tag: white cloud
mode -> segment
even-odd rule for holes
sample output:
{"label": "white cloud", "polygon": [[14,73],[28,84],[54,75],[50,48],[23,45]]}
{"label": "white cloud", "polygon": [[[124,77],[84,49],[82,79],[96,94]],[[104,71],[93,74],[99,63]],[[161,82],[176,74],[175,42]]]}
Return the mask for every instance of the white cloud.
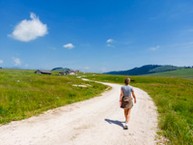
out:
{"label": "white cloud", "polygon": [[157,45],[153,47],[150,47],[149,50],[151,51],[157,51],[160,47],[161,46]]}
{"label": "white cloud", "polygon": [[0,64],[3,64],[5,62],[2,60],[0,60]]}
{"label": "white cloud", "polygon": [[109,43],[113,43],[114,40],[110,38],[111,39],[109,39],[105,42]]}
{"label": "white cloud", "polygon": [[114,40],[111,38],[109,38],[106,42],[107,46],[109,47],[113,47]]}
{"label": "white cloud", "polygon": [[68,43],[62,46],[67,49],[71,49],[75,47],[72,43]]}
{"label": "white cloud", "polygon": [[14,57],[12,58],[15,66],[20,66],[22,63],[20,59],[21,58],[16,58]]}
{"label": "white cloud", "polygon": [[39,37],[42,37],[48,33],[47,26],[47,25],[42,23],[39,19],[34,13],[30,13],[30,18],[31,18],[30,20],[26,20],[26,19],[21,21],[20,23],[16,25],[13,31],[10,36],[15,39],[20,41],[27,42],[34,40]]}

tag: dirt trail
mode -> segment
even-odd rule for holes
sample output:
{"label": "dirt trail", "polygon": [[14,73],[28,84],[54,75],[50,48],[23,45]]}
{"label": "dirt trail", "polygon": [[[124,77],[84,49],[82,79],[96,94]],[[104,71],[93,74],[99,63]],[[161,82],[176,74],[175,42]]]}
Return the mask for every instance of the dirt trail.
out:
{"label": "dirt trail", "polygon": [[0,145],[151,145],[156,144],[155,139],[157,128],[157,115],[155,106],[150,98],[147,93],[137,88],[134,88],[137,99],[137,104],[134,105],[132,112],[128,130],[123,130],[122,121],[124,121],[123,112],[119,107],[119,101],[120,85],[107,83],[113,89],[104,93],[100,96],[89,100],[62,107],[48,111],[43,114],[25,120],[12,122],[6,125],[0,126]]}

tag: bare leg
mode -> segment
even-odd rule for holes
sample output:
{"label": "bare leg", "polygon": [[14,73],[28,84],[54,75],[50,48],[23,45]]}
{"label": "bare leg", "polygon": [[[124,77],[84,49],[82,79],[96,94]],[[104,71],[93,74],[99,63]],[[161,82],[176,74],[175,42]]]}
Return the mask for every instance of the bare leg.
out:
{"label": "bare leg", "polygon": [[131,109],[124,109],[124,112],[126,123],[128,123],[130,119],[131,114],[130,116],[131,112]]}
{"label": "bare leg", "polygon": [[124,110],[125,122],[127,119],[127,109],[124,109]]}

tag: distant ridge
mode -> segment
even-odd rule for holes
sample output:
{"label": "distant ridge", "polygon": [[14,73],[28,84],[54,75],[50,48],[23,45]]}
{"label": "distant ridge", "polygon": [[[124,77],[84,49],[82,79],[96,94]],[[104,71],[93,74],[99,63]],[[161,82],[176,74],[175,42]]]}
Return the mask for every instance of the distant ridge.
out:
{"label": "distant ridge", "polygon": [[71,71],[71,69],[69,68],[57,67],[54,68],[50,71]]}
{"label": "distant ridge", "polygon": [[179,67],[171,65],[143,65],[145,66],[137,67],[133,68],[133,69],[121,71],[116,71],[106,72],[105,74],[121,75],[143,75],[157,73],[171,71],[180,69],[185,68],[191,68],[189,67]]}

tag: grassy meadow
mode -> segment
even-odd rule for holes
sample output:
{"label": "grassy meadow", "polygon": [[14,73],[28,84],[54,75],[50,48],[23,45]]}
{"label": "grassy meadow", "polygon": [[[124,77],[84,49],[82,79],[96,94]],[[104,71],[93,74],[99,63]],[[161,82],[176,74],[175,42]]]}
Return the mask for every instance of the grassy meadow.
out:
{"label": "grassy meadow", "polygon": [[[165,144],[178,145],[192,145],[193,141],[193,90],[192,92],[193,86],[193,79],[171,78],[162,77],[154,76],[133,76],[129,77],[132,79],[131,85],[138,87],[146,91],[151,96],[155,103],[158,109],[159,117],[159,126],[161,135],[166,137],[169,141]],[[126,76],[118,76],[106,75],[94,74],[90,74],[86,78],[97,80],[122,84]]]}
{"label": "grassy meadow", "polygon": [[[75,102],[83,100],[88,99],[100,94],[108,87],[103,85],[92,82],[83,81],[75,76],[42,75],[34,74],[34,70],[15,70],[1,69],[0,72],[0,124],[8,123],[8,122],[16,120],[24,119],[43,112],[43,111]],[[84,85],[88,87],[82,87],[81,85]]]}
{"label": "grassy meadow", "polygon": [[[33,73],[33,70],[14,70],[2,69],[0,72],[0,125],[12,121],[27,118],[41,113],[46,110],[83,100],[88,99],[97,95],[104,91],[108,87],[103,85],[92,82],[83,81],[75,76],[39,75]],[[159,126],[161,135],[170,140],[166,144],[177,145],[191,145],[193,141],[193,90],[192,92],[193,84],[193,76],[188,76],[189,79],[185,79],[177,77],[175,78],[161,76],[131,76],[132,81],[131,85],[138,87],[146,91],[153,99],[158,109],[159,117]],[[118,76],[99,74],[81,74],[80,76],[93,80],[123,84],[123,81],[126,76]],[[77,85],[85,85],[88,87],[75,86]]]}
{"label": "grassy meadow", "polygon": [[148,75],[151,76],[156,76],[171,77],[177,77],[189,79],[193,79],[193,68],[188,68],[184,69],[180,69],[172,71],[163,72],[159,73],[155,73]]}

